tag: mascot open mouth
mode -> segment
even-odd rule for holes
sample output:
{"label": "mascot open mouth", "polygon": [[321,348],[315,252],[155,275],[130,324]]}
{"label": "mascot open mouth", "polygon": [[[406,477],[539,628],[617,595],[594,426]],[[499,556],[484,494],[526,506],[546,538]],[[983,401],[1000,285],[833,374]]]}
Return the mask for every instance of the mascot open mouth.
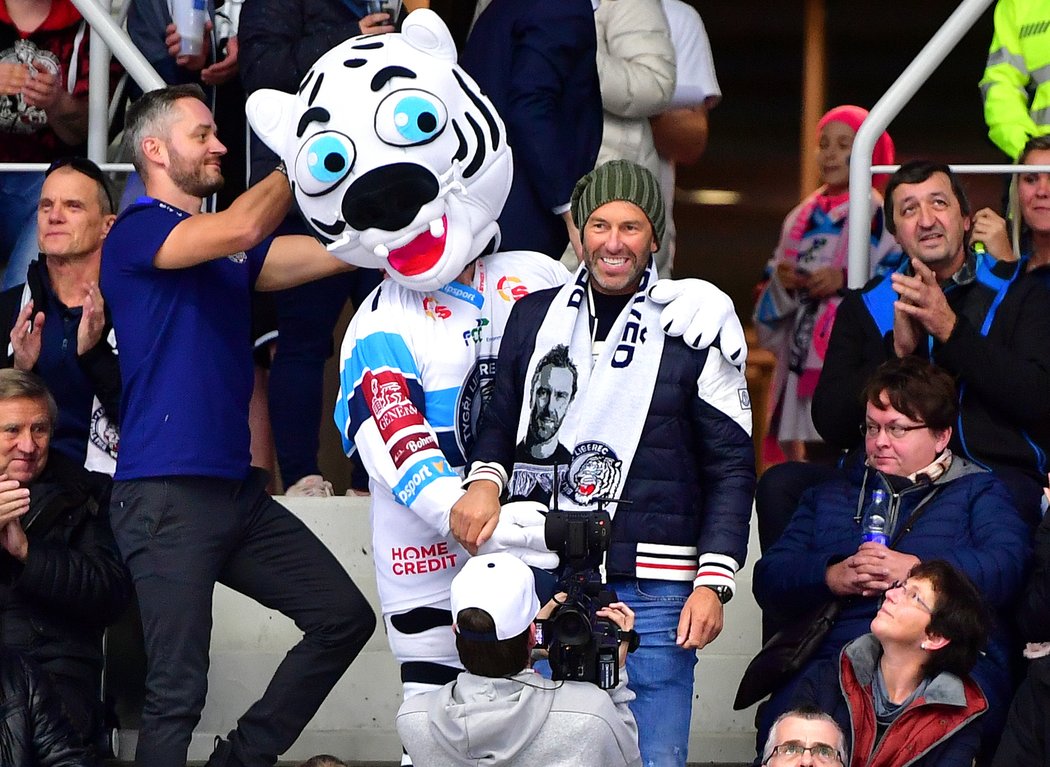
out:
{"label": "mascot open mouth", "polygon": [[444,253],[447,234],[447,217],[442,215],[442,224],[440,236],[436,236],[432,233],[432,229],[425,230],[404,246],[391,250],[387,258],[388,262],[392,268],[402,275],[411,277],[428,271],[436,265]]}

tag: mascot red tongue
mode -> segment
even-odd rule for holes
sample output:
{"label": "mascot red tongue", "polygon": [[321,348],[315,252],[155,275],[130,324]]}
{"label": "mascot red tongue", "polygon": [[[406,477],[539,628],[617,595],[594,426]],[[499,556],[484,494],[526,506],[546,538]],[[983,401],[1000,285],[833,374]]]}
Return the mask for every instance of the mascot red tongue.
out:
{"label": "mascot red tongue", "polygon": [[437,15],[425,8],[408,15],[400,33],[352,38],[338,45],[315,62],[295,95],[264,89],[251,94],[247,104],[248,119],[257,135],[285,161],[301,215],[335,256],[356,266],[379,268],[408,288],[425,291],[438,289],[452,281],[480,254],[497,250],[499,235],[496,220],[506,200],[512,177],[512,160],[502,120],[471,78],[456,65],[457,51],[448,30]]}
{"label": "mascot red tongue", "polygon": [[447,217],[442,217],[443,226],[442,233],[439,237],[434,237],[428,230],[419,235],[408,244],[391,251],[388,257],[388,262],[395,273],[409,277],[413,277],[425,273],[433,268],[444,254],[446,241],[447,223]]}

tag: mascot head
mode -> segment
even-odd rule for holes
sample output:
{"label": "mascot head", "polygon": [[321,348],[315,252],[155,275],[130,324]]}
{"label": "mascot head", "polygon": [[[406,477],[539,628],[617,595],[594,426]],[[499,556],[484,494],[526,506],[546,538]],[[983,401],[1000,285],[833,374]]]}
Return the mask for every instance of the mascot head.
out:
{"label": "mascot head", "polygon": [[285,161],[295,198],[305,221],[335,256],[356,266],[385,269],[393,279],[415,290],[433,290],[453,281],[474,258],[498,246],[497,218],[508,196],[512,175],[512,161],[503,121],[472,79],[456,63],[456,49],[448,29],[435,13],[423,8],[407,16],[401,33],[358,37],[343,42],[321,57],[305,76],[296,95],[266,89],[253,93],[246,104],[249,123],[262,140]]}

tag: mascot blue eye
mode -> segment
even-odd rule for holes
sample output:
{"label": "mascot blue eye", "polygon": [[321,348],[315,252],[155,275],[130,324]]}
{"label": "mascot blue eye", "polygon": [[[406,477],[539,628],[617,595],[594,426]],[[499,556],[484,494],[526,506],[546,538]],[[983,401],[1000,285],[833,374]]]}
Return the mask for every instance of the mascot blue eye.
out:
{"label": "mascot blue eye", "polygon": [[394,92],[386,97],[379,105],[376,115],[376,133],[383,142],[395,146],[408,146],[424,144],[436,138],[443,130],[447,121],[447,111],[442,101],[432,94],[421,90],[406,89]]}
{"label": "mascot blue eye", "polygon": [[295,179],[303,192],[309,196],[319,196],[325,194],[340,183],[350,173],[356,158],[354,143],[344,134],[333,131],[324,131],[309,138],[300,150],[295,163]]}

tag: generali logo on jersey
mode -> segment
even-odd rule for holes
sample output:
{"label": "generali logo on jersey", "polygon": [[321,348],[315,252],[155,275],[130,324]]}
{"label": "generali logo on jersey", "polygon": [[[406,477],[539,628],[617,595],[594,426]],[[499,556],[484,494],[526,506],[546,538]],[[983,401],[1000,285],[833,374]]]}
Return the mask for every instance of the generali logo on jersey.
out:
{"label": "generali logo on jersey", "polygon": [[410,400],[406,382],[401,376],[389,371],[383,371],[377,374],[365,372],[362,388],[369,409],[385,442],[389,442],[394,435],[403,429],[422,426],[424,418]]}

